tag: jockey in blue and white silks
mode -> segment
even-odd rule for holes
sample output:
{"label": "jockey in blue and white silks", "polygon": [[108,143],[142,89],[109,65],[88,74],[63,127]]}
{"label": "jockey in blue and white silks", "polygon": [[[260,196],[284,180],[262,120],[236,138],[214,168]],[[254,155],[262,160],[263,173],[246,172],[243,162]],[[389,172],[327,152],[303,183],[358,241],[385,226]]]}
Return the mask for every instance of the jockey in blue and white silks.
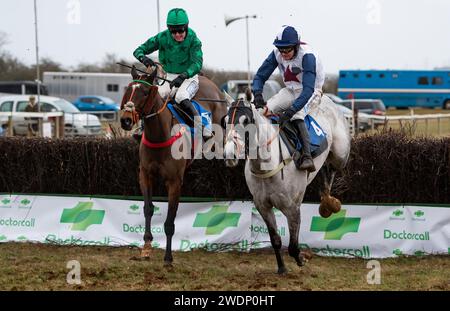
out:
{"label": "jockey in blue and white silks", "polygon": [[275,95],[267,101],[267,110],[272,113],[280,114],[280,125],[282,126],[287,122],[292,121],[294,125],[298,128],[303,147],[303,155],[301,158],[299,152],[293,155],[296,164],[299,169],[315,170],[314,164],[311,157],[309,145],[309,135],[304,122],[304,118],[309,112],[320,104],[325,76],[321,62],[316,53],[306,44],[300,41],[300,37],[294,27],[290,26],[283,26],[281,30],[277,35],[273,43],[276,47],[266,59],[258,70],[254,78],[252,88],[254,96],[254,101],[257,108],[263,108],[265,104],[262,94],[264,84],[269,78],[273,71],[278,67],[286,87],[282,89]]}

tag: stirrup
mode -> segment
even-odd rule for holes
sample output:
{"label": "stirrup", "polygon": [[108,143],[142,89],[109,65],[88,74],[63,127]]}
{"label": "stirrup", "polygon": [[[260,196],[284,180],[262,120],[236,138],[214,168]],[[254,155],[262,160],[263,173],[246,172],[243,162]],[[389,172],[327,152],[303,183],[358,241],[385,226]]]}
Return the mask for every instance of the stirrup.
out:
{"label": "stirrup", "polygon": [[301,158],[301,164],[299,167],[300,170],[306,170],[309,172],[314,172],[316,169],[313,160],[311,156],[307,156],[303,155]]}

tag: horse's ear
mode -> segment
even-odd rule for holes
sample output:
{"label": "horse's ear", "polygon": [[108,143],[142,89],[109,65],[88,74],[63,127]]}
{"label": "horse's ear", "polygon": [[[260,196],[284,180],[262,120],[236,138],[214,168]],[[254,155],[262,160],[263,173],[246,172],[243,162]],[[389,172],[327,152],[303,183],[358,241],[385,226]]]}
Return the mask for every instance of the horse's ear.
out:
{"label": "horse's ear", "polygon": [[230,108],[232,104],[234,101],[234,99],[225,91],[223,91],[228,108],[229,106]]}
{"label": "horse's ear", "polygon": [[153,70],[150,74],[146,76],[145,80],[151,84],[153,84],[157,74],[157,70]]}
{"label": "horse's ear", "polygon": [[133,80],[136,80],[138,78],[138,74],[135,66],[133,64],[131,71],[131,73]]}

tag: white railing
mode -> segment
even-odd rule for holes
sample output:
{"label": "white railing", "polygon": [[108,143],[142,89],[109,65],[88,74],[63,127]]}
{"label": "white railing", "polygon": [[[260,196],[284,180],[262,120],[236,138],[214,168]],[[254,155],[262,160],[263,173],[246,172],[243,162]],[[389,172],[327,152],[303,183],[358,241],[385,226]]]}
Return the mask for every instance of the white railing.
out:
{"label": "white railing", "polygon": [[429,129],[429,124],[430,120],[437,120],[437,127],[438,135],[442,135],[442,125],[443,119],[450,119],[450,113],[442,114],[444,113],[434,114],[430,114],[418,115],[413,113],[410,115],[388,116],[384,116],[370,115],[368,116],[371,121],[371,126],[373,130],[376,124],[389,124],[390,122],[394,122],[398,121],[400,127],[403,127],[404,123],[401,123],[405,121],[414,122],[421,121],[425,121],[425,133],[428,133]]}
{"label": "white railing", "polygon": [[[22,125],[22,134],[28,134],[29,125],[38,123],[38,130],[37,134],[40,136],[51,137],[53,136],[57,138],[64,136],[64,131],[59,129],[64,127],[64,112],[0,112],[0,125],[6,128],[6,132],[8,136],[13,136],[15,131],[14,126],[15,123]],[[54,127],[52,130],[52,123],[54,123]],[[15,118],[20,118],[20,120],[15,120]]]}

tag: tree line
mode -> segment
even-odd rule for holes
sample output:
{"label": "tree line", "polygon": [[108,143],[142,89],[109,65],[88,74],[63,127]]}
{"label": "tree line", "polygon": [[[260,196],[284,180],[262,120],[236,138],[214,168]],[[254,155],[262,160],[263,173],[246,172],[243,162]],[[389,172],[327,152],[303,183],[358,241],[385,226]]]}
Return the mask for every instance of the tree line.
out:
{"label": "tree line", "polygon": [[[118,62],[134,65],[138,67],[142,66],[140,63],[117,57],[114,53],[107,53],[100,62],[89,63],[83,62],[70,69],[70,70],[59,63],[48,57],[44,57],[40,59],[40,80],[42,81],[43,72],[64,72],[68,71],[79,72],[92,72],[115,73],[130,73],[129,69],[125,67],[115,64]],[[7,81],[30,80],[34,81],[36,78],[36,64],[28,65],[24,63],[4,48],[8,42],[6,33],[0,31],[0,81]],[[247,71],[230,71],[220,70],[204,66],[202,70],[203,74],[209,77],[216,85],[220,86],[230,80],[247,80]],[[324,92],[337,93],[337,76],[327,76],[324,87]],[[283,86],[282,77],[277,73],[271,77],[276,80]]]}

